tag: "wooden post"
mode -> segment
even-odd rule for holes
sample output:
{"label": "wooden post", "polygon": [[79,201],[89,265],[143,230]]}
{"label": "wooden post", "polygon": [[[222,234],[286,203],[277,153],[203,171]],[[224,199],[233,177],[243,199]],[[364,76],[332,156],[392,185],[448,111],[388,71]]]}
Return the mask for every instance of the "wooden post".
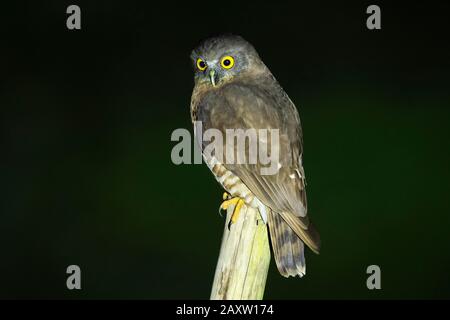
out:
{"label": "wooden post", "polygon": [[230,206],[227,211],[227,215],[218,262],[216,269],[210,298],[213,300],[259,300],[263,298],[266,281],[270,260],[270,251],[267,227],[261,219],[259,211],[243,204],[237,221],[228,230],[228,224],[235,206]]}

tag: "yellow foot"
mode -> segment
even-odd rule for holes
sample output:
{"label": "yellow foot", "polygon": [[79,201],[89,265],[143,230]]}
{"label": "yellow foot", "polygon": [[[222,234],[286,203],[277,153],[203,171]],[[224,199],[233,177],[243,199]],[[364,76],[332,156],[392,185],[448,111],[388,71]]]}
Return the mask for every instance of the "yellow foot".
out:
{"label": "yellow foot", "polygon": [[228,225],[228,229],[230,229],[231,225],[235,223],[237,221],[241,209],[244,204],[244,202],[241,198],[237,197],[232,198],[229,194],[225,192],[223,195],[223,201],[220,207],[220,210],[227,210],[230,205],[234,205],[235,206]]}

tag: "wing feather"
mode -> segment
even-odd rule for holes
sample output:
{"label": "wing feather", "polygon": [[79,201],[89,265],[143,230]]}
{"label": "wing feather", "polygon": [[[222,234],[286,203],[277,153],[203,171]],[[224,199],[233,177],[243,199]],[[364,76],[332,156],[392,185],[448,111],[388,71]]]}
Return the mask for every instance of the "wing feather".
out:
{"label": "wing feather", "polygon": [[[220,88],[220,92],[213,92],[206,94],[198,111],[198,117],[203,123],[203,129],[214,128],[219,130],[226,136],[226,129],[279,129],[279,166],[278,173],[271,175],[263,175],[260,170],[265,167],[259,161],[255,164],[234,164],[224,163],[225,167],[239,177],[259,200],[281,216],[292,229],[313,251],[318,252],[320,240],[317,233],[312,227],[307,216],[307,207],[304,172],[301,159],[302,155],[302,134],[300,120],[297,110],[291,100],[273,78],[267,76],[256,84],[243,81],[235,81]],[[259,138],[258,143],[266,143],[266,150],[270,150],[270,139],[263,140]]]}

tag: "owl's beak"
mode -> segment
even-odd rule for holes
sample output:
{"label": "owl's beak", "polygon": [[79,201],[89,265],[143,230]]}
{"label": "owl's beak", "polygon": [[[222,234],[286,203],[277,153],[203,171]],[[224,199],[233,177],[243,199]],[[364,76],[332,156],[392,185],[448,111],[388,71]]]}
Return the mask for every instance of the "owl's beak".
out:
{"label": "owl's beak", "polygon": [[211,69],[209,73],[211,83],[213,86],[214,87],[216,86],[215,75],[215,70],[213,69]]}

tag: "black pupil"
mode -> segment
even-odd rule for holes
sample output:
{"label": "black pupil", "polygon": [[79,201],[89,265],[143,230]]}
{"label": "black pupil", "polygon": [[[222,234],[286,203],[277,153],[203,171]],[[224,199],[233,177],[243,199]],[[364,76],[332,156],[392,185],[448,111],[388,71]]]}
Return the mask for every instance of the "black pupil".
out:
{"label": "black pupil", "polygon": [[231,62],[229,59],[225,59],[227,60],[224,60],[223,64],[226,66],[228,66],[232,63]]}
{"label": "black pupil", "polygon": [[204,69],[202,68],[206,68],[204,67],[206,66],[204,61],[201,61],[199,62],[200,68]]}

